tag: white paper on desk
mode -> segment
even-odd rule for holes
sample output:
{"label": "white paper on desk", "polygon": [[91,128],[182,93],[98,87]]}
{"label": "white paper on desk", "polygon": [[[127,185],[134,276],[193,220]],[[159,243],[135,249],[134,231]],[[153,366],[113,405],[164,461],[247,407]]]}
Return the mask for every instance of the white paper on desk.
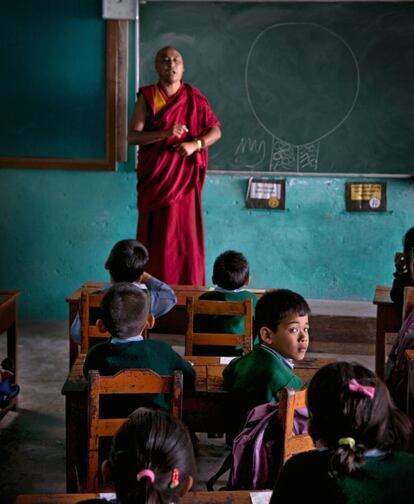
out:
{"label": "white paper on desk", "polygon": [[226,364],[226,365],[230,363],[235,357],[220,357],[220,362],[218,363],[222,364]]}
{"label": "white paper on desk", "polygon": [[269,504],[272,493],[271,491],[259,491],[255,492],[250,492],[250,496],[251,502],[253,504]]}
{"label": "white paper on desk", "polygon": [[109,501],[117,499],[116,498],[116,494],[114,493],[100,493],[98,498]]}

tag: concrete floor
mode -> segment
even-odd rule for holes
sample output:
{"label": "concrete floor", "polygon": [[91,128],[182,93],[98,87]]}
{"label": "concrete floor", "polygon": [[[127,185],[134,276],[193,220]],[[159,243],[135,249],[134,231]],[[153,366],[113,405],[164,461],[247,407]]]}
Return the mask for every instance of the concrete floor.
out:
{"label": "concrete floor", "polygon": [[[19,323],[19,383],[21,387],[18,412],[9,412],[0,424],[0,504],[14,504],[16,495],[27,493],[65,493],[65,420],[64,399],[60,392],[68,373],[68,341],[66,321],[23,322]],[[367,341],[367,334],[372,332],[372,318],[361,318],[357,325],[360,334],[354,334],[350,341],[327,341],[325,356],[339,357],[340,352],[350,352],[347,354],[340,354],[342,360],[358,361],[370,368],[374,368],[372,341]],[[204,435],[200,435],[198,464],[199,474],[196,489],[205,489],[205,481],[217,470],[228,451],[224,444],[224,439],[209,439]],[[167,337],[163,334],[162,338],[171,342],[179,352],[183,352],[182,337]],[[5,356],[5,337],[0,337],[0,357]],[[315,346],[318,350],[323,349],[324,343],[320,335],[315,341]],[[371,312],[365,314],[363,306],[361,317],[371,316]],[[331,314],[325,305],[324,315]],[[366,353],[355,355],[355,349]],[[225,482],[225,477],[217,484],[222,486]],[[309,355],[321,355],[313,352]],[[370,330],[363,329],[368,325]]]}

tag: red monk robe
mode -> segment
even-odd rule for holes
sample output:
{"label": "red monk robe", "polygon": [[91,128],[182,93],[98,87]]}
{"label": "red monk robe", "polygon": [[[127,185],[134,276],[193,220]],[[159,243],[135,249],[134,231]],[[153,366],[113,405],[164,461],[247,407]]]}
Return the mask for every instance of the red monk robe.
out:
{"label": "red monk robe", "polygon": [[[205,277],[204,234],[201,195],[207,168],[208,155],[206,148],[185,158],[173,148],[180,141],[189,141],[202,135],[212,127],[220,125],[207,100],[196,87],[183,83],[173,96],[167,97],[157,85],[146,86],[141,88],[139,93],[145,98],[148,113],[145,123],[144,131],[165,130],[176,124],[185,124],[189,131],[179,140],[172,136],[160,141],[140,147],[138,157],[138,207],[139,211],[137,237],[148,249],[150,259],[147,268],[151,274],[170,284],[205,285]],[[160,91],[165,104],[160,105]]]}

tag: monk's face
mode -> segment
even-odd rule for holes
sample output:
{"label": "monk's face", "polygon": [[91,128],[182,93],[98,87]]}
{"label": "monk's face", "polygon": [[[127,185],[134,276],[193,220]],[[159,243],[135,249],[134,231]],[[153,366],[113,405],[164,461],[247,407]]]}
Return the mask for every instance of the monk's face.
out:
{"label": "monk's face", "polygon": [[182,57],[180,53],[174,48],[167,48],[162,50],[160,54],[156,57],[155,67],[161,81],[168,84],[172,84],[181,81],[183,76],[184,68],[184,62]]}

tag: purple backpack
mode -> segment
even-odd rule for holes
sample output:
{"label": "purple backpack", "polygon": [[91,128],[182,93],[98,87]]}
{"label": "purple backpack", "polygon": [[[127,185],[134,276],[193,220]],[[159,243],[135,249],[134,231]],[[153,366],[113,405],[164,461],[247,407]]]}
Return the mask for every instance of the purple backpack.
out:
{"label": "purple backpack", "polygon": [[[241,490],[245,489],[254,490],[273,488],[277,476],[282,464],[282,452],[281,447],[282,435],[278,412],[278,404],[270,403],[265,403],[250,410],[243,428],[233,441],[231,470],[227,486],[228,489]],[[295,410],[293,431],[295,435],[307,433],[308,412],[306,407]]]}

